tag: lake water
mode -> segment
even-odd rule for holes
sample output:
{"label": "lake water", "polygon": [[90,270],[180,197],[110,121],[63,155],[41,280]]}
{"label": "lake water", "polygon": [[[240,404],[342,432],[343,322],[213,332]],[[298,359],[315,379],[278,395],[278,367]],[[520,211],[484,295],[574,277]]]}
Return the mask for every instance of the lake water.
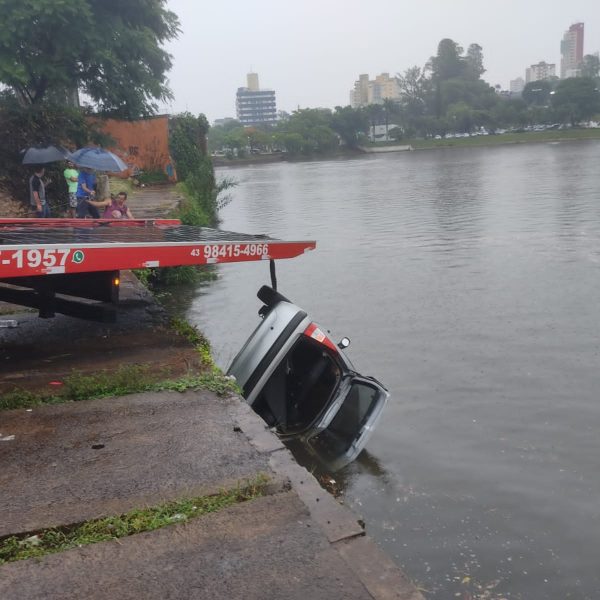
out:
{"label": "lake water", "polygon": [[[222,214],[222,228],[288,239],[317,239],[317,251],[278,264],[279,290],[331,331],[334,338],[351,337],[348,354],[361,372],[375,376],[391,390],[391,402],[365,453],[352,465],[333,476],[347,503],[364,516],[368,532],[424,590],[428,599],[600,598],[600,142],[581,142],[401,153],[326,162],[280,163],[219,171],[239,182]],[[256,324],[259,305],[254,293],[269,280],[268,263],[217,266],[218,279],[179,299],[186,316],[210,337],[218,363],[225,368]]]}

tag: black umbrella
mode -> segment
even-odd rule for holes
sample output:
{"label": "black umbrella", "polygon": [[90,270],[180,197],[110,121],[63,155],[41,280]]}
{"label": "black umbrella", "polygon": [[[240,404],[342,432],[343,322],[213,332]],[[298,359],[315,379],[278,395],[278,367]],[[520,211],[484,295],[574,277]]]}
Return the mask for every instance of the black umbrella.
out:
{"label": "black umbrella", "polygon": [[34,165],[66,160],[71,160],[71,155],[69,151],[60,146],[48,145],[50,146],[41,146],[31,147],[24,151],[23,152],[23,157],[22,164]]}

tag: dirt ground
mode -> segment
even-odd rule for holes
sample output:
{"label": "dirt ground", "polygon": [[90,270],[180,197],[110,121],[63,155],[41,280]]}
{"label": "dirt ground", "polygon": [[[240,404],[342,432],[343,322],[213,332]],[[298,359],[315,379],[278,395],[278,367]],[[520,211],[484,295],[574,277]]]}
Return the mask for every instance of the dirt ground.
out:
{"label": "dirt ground", "polygon": [[73,371],[84,374],[93,374],[103,371],[113,371],[128,365],[150,365],[153,374],[160,378],[177,377],[199,369],[200,356],[188,340],[174,330],[166,313],[130,272],[122,274],[121,297],[117,323],[111,324],[92,322],[60,315],[50,319],[40,319],[35,311],[24,312],[22,308],[0,303],[0,319],[17,321],[17,327],[0,328],[0,395],[18,388],[34,391],[52,390],[52,382],[60,382]]}
{"label": "dirt ground", "polygon": [[13,199],[8,192],[0,188],[0,218],[20,217],[19,218],[28,216],[26,208],[22,203]]}

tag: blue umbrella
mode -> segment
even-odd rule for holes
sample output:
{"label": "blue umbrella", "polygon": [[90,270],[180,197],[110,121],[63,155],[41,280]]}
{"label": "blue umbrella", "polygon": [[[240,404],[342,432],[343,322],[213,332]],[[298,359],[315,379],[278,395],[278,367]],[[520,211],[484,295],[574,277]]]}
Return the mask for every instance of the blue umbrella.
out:
{"label": "blue umbrella", "polygon": [[107,172],[120,172],[128,168],[126,164],[115,154],[104,149],[92,147],[87,147],[78,150],[73,153],[71,159],[77,166]]}
{"label": "blue umbrella", "polygon": [[47,146],[39,146],[31,147],[23,151],[23,157],[22,164],[35,165],[48,163],[58,161],[71,160],[71,155],[69,151],[60,146],[49,145]]}

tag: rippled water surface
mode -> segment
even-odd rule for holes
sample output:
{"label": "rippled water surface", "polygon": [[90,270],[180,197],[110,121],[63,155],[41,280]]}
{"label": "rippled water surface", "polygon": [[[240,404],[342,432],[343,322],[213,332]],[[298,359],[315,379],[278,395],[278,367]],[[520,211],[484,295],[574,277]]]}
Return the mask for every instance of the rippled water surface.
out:
{"label": "rippled water surface", "polygon": [[[316,252],[278,264],[279,289],[340,338],[347,334],[353,341],[348,353],[361,372],[374,375],[388,386],[393,398],[366,451],[356,463],[333,476],[351,506],[364,515],[369,532],[425,591],[428,598],[513,598],[532,599],[599,598],[600,526],[600,241],[600,143],[584,142],[406,153],[327,162],[282,163],[220,171],[240,181],[222,215],[222,228],[287,239],[317,239]],[[257,289],[269,281],[268,264],[218,266],[218,278],[183,300],[188,316],[210,337],[219,363],[226,367],[256,323]]]}

